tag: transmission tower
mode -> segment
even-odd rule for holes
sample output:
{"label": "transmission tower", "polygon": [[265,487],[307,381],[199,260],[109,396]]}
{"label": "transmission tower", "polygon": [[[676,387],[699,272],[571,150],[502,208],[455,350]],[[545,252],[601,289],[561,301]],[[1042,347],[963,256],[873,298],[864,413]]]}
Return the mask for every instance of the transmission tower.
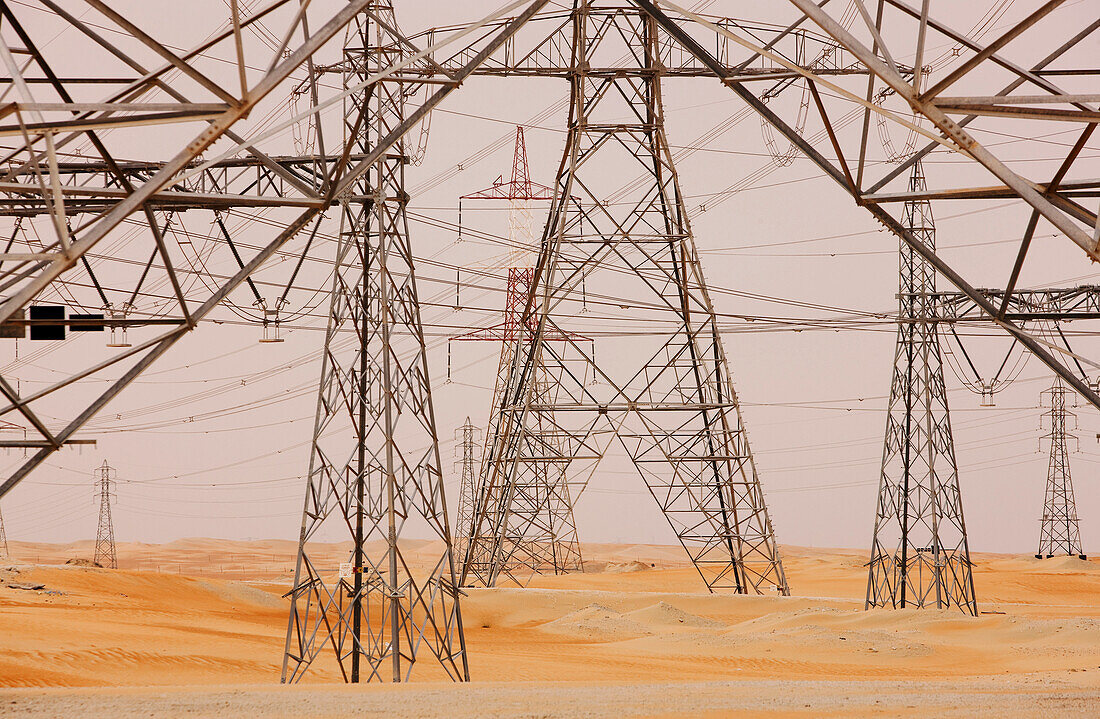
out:
{"label": "transmission tower", "polygon": [[[520,585],[535,573],[562,573],[581,570],[582,562],[574,515],[572,497],[566,471],[569,462],[563,456],[560,438],[556,436],[552,403],[557,390],[541,365],[536,368],[534,381],[540,402],[548,407],[538,418],[546,424],[528,435],[531,452],[543,455],[547,461],[526,463],[514,481],[514,494],[511,511],[516,520],[511,525],[523,529],[505,537],[508,560],[502,568],[503,573]],[[531,202],[554,200],[554,190],[531,180],[522,126],[517,125],[511,179],[507,182],[501,177],[489,188],[463,196],[460,200],[508,200],[511,204],[509,219],[508,277],[503,322],[492,327],[477,330],[452,338],[457,341],[481,341],[500,342],[501,348],[489,422],[490,428],[497,424],[508,376],[521,335],[532,332],[531,324],[520,321],[530,294],[535,258]],[[473,519],[479,483],[462,484],[464,493],[460,500],[459,528],[463,550],[473,545],[476,550],[462,569],[466,579],[486,575],[488,555],[482,550],[492,539],[485,538],[473,543],[469,538],[477,531]],[[547,335],[547,341],[562,342],[587,339],[578,335],[555,331]],[[478,477],[483,480],[490,466],[484,462]]]}
{"label": "transmission tower", "polygon": [[[423,333],[409,243],[404,173],[408,158],[402,141],[376,160],[340,203],[341,221],[308,482],[283,665],[283,682],[296,682],[322,652],[333,651],[344,681],[406,681],[421,652],[428,651],[452,680],[469,679]],[[375,85],[373,92],[350,94],[345,111],[345,129],[356,151],[367,155],[405,121],[405,100],[423,87],[415,65]],[[406,57],[409,47],[397,27],[391,4],[379,1],[353,20],[343,51],[343,82],[349,88]],[[311,540],[332,541],[332,529],[352,544],[348,560],[339,573],[315,563]],[[409,521],[439,543],[439,554],[426,562],[409,556],[399,537]],[[349,353],[338,339],[349,332],[357,339]]]}
{"label": "transmission tower", "polygon": [[467,539],[462,531],[462,527],[468,527],[472,521],[473,509],[472,505],[476,490],[477,474],[478,447],[481,431],[468,416],[464,424],[455,430],[455,439],[459,443],[455,451],[461,451],[461,476],[456,526],[458,530],[455,537],[455,555],[461,557],[464,553]]}
{"label": "transmission tower", "polygon": [[114,496],[115,470],[104,460],[101,466],[94,471],[96,493],[99,499],[99,519],[93,561],[102,566],[113,569],[117,569],[117,559],[111,509],[111,503]]}
{"label": "transmission tower", "polygon": [[[301,262],[316,260],[316,229],[326,211],[344,216],[341,252],[361,252],[386,279],[371,288],[388,288],[407,256],[396,250],[388,260],[381,237],[349,240],[351,206],[380,215],[399,202],[363,176],[406,154],[395,143],[429,110],[472,75],[566,78],[572,85],[572,125],[556,191],[559,197],[523,312],[524,340],[514,354],[491,447],[492,479],[479,494],[478,523],[488,522],[490,573],[500,573],[514,528],[511,498],[523,466],[537,461],[596,462],[604,455],[603,438],[616,435],[699,563],[736,587],[785,585],[665,143],[657,77],[715,77],[963,293],[983,318],[991,317],[1095,407],[1100,397],[1004,312],[1024,261],[1049,243],[1030,243],[1039,218],[1097,261],[1096,214],[1073,199],[1097,187],[1086,149],[1096,127],[1094,109],[1059,78],[1077,76],[1100,17],[1049,29],[1037,49],[1032,28],[1059,5],[1049,1],[990,41],[900,3],[881,4],[875,21],[847,23],[850,5],[791,0],[790,24],[765,27],[774,11],[741,19],[703,18],[688,10],[666,11],[647,0],[541,11],[547,0],[533,0],[516,19],[496,15],[460,29],[427,30],[401,47],[436,48],[424,61],[361,84],[359,96],[377,101],[391,84],[413,81],[437,90],[381,140],[362,124],[339,146],[291,156],[255,110],[304,70],[308,116],[338,101],[317,79],[331,42],[363,12],[393,18],[376,0],[350,0],[331,9],[304,5],[273,33],[285,41],[260,53],[246,45],[260,22],[280,22],[268,7],[241,15],[235,3],[208,40],[176,53],[149,33],[101,2],[89,18],[39,0],[27,4],[1,3],[0,57],[12,86],[8,135],[21,138],[3,152],[5,179],[0,215],[38,218],[39,230],[5,235],[0,333],[10,337],[29,328],[147,327],[142,342],[109,342],[110,352],[82,357],[53,383],[24,395],[13,373],[0,378],[1,415],[23,415],[31,434],[14,445],[32,452],[26,462],[0,483],[1,498],[55,452],[80,441],[76,435],[189,332],[215,318],[225,302],[239,306],[247,284],[293,246]],[[1000,307],[893,215],[907,170],[945,143],[997,178],[959,187],[959,174],[905,199],[1010,200],[1033,211]],[[401,464],[403,484],[386,475],[395,499],[385,505],[352,457],[377,425],[355,420],[350,407],[365,405],[362,380],[344,409],[352,448],[329,456],[314,447],[316,472],[311,472],[303,541],[332,509],[353,527],[371,497],[370,528],[380,513],[420,491],[424,505],[437,503],[438,460],[423,474],[417,462]],[[266,212],[270,206],[287,210],[263,241],[236,246],[228,235],[213,245],[228,272],[211,285],[209,271],[181,269],[197,258],[165,240],[165,215],[196,211]],[[1082,129],[1049,172],[1023,177],[965,128],[990,116],[1013,122],[1077,122]],[[616,340],[628,350],[599,365],[581,342],[550,342],[556,320],[576,317],[576,289],[587,276],[646,326],[623,327]],[[920,115],[926,144],[900,165],[882,165],[866,152],[871,108],[864,107],[863,133],[848,132],[852,103],[877,87],[890,89],[881,106],[895,119]],[[310,600],[295,594],[296,650],[330,641],[341,660],[361,637],[358,624],[338,621],[331,631],[316,615],[337,617],[347,603],[363,609],[354,581],[346,582],[305,622]],[[421,395],[384,391],[400,381],[420,383],[417,359],[376,346],[369,360],[410,370],[395,381],[383,368],[371,375],[372,407],[414,405]],[[775,83],[807,82],[821,125],[804,125],[806,103],[768,103]],[[658,312],[676,316],[675,342],[643,356],[630,333],[664,331]],[[369,330],[420,322],[399,295],[389,294],[379,304],[384,321]],[[82,294],[63,320],[28,317],[28,307],[74,291]],[[652,188],[609,193],[602,183],[643,162]],[[196,133],[173,127],[162,142],[130,142],[129,127],[201,122]],[[201,70],[218,53],[236,67],[240,88],[222,85]],[[353,325],[346,316],[372,298],[336,297],[329,336]],[[329,342],[326,388],[354,370],[355,358],[337,363]],[[456,607],[448,606],[435,626],[460,647]],[[69,31],[55,66],[46,14]],[[420,445],[387,431],[381,430],[385,447],[435,446],[434,428]],[[337,411],[336,390],[322,389],[318,429]],[[127,254],[115,243],[134,221],[147,230]],[[527,438],[551,434],[561,441],[542,456],[526,449]],[[118,263],[119,275],[99,282],[88,259]],[[540,398],[538,371],[561,389],[551,405]],[[360,261],[364,281],[334,273],[345,290],[367,284],[367,261]],[[145,285],[146,277],[172,289],[171,306]],[[410,648],[394,639],[367,642],[395,655]],[[667,34],[658,40],[636,8],[642,8]],[[383,610],[401,604],[394,592],[377,598]],[[228,144],[227,151],[207,163],[199,156]],[[135,298],[159,303],[127,313]],[[960,60],[921,55],[936,47]],[[905,22],[913,32],[879,32]],[[402,417],[430,415],[430,403]],[[897,63],[916,47],[912,68]],[[316,655],[297,651],[294,667]],[[440,33],[460,44],[440,48]],[[618,289],[634,280],[636,297]],[[106,127],[117,142],[100,141]]]}
{"label": "transmission tower", "polygon": [[0,559],[5,559],[10,557],[10,552],[5,531],[2,513],[0,513]]}
{"label": "transmission tower", "polygon": [[[900,265],[898,331],[866,599],[866,607],[956,607],[973,615],[977,612],[937,328],[935,297],[935,269],[908,245],[900,245]],[[906,229],[931,250],[935,250],[935,225],[929,200],[906,201],[903,221]],[[908,188],[916,194],[927,190],[921,162],[913,165]]]}
{"label": "transmission tower", "polygon": [[[486,465],[475,510],[475,526],[465,568],[489,586],[506,570],[518,538],[540,530],[514,509],[524,501],[518,495],[536,464],[597,464],[615,438],[636,469],[710,589],[727,588],[738,592],[789,591],[743,425],[665,134],[661,98],[661,48],[654,19],[637,9],[601,7],[578,1],[571,12],[570,108],[568,140],[555,185],[556,196],[541,242],[541,250],[520,322],[531,330],[520,333],[494,423],[490,427]],[[574,338],[549,343],[550,334],[575,332],[583,336],[580,281],[615,299],[614,309],[601,310],[600,327],[625,330],[612,360],[597,363],[593,347]],[[623,169],[646,172],[645,180],[614,191]],[[555,388],[548,397],[539,383],[540,371]]]}
{"label": "transmission tower", "polygon": [[1070,471],[1067,443],[1068,439],[1076,440],[1075,436],[1068,433],[1067,420],[1075,420],[1077,416],[1066,408],[1067,395],[1072,395],[1060,378],[1056,378],[1052,386],[1042,394],[1049,408],[1042,416],[1049,421],[1049,432],[1042,438],[1050,441],[1050,455],[1037,558],[1048,558],[1062,554],[1086,559],[1080,540],[1079,525]]}
{"label": "transmission tower", "polygon": [[[211,17],[210,39],[188,49],[169,49],[156,38],[173,30],[170,24],[144,28],[105,3],[95,3],[92,16],[74,15],[53,0],[1,4],[0,60],[11,83],[7,112],[29,120],[35,132],[23,134],[18,123],[3,126],[14,140],[0,158],[6,169],[0,216],[35,218],[34,232],[2,230],[5,292],[0,321],[5,337],[30,327],[99,327],[116,331],[161,325],[141,342],[113,341],[106,356],[89,357],[46,390],[23,395],[10,371],[0,382],[4,415],[24,415],[30,435],[16,446],[32,451],[26,462],[0,483],[2,497],[56,451],[81,441],[74,436],[180,340],[242,294],[254,274],[269,271],[273,254],[301,246],[301,260],[316,259],[310,228],[353,185],[370,161],[338,147],[285,156],[284,133],[256,120],[255,109],[305,74],[305,118],[338,100],[315,81],[328,65],[318,64],[355,16],[373,7],[372,0],[308,6],[282,20],[268,6],[249,13],[231,2],[225,17]],[[872,20],[852,23],[851,4],[802,0],[754,5],[744,18],[717,18],[649,0],[601,4],[605,15],[642,9],[663,28],[659,72],[666,77],[716,77],[877,220],[896,233],[978,306],[985,318],[999,311],[953,264],[931,252],[894,217],[895,190],[914,163],[946,144],[997,179],[995,191],[983,176],[976,186],[960,187],[956,172],[921,196],[956,200],[1008,199],[1045,221],[1098,262],[1095,213],[1073,199],[1096,185],[1086,147],[1096,128],[1095,110],[1060,79],[1087,74],[1088,40],[1100,26],[1100,18],[1058,24],[1059,2],[1049,2],[1011,23],[991,23],[971,34],[952,30],[951,14],[922,13],[905,3],[884,3]],[[429,48],[435,90],[419,109],[427,112],[471,76],[575,77],[573,23],[566,10],[533,0],[517,18],[503,17],[515,4],[473,24],[426,30],[408,39],[410,47]],[[198,210],[266,212],[272,206],[296,211],[258,244],[236,245],[228,238],[213,249],[235,268],[213,282],[194,282],[165,241],[164,216]],[[1047,173],[1024,177],[966,128],[994,116],[1000,124],[1077,122],[1082,130]],[[919,114],[925,143],[900,165],[873,163],[866,152],[872,108],[865,107],[862,133],[839,131],[851,121],[852,100],[879,98],[892,123]],[[998,323],[1091,404],[1100,408],[1100,396],[1017,324],[1002,317]],[[61,285],[84,288],[65,320],[27,317],[28,306],[48,301]],[[806,80],[822,124],[805,125],[807,103],[769,103],[775,83]],[[130,127],[202,122],[195,133],[178,126],[158,142],[131,142]],[[147,230],[131,256],[102,249],[135,221]],[[235,68],[241,87],[209,77],[200,66],[213,56]],[[89,261],[102,252],[129,269],[100,283]],[[1011,291],[1028,252],[1044,252],[1027,232],[1006,285]],[[145,286],[145,280],[170,282],[175,301],[171,310]],[[71,412],[48,423],[37,412],[63,395]],[[411,112],[407,124],[371,151],[380,154],[421,119]],[[42,17],[72,33],[60,51]],[[133,361],[103,386],[99,370]],[[233,143],[213,161],[199,160],[206,150]],[[249,36],[284,37],[283,43],[249,43]],[[1037,93],[1057,99],[1057,107],[1034,101]],[[133,304],[156,298],[155,311]],[[912,66],[897,62],[916,48]],[[98,388],[89,402],[81,386]],[[116,143],[100,137],[109,125]],[[614,57],[602,70],[618,72]],[[268,309],[277,313],[285,295]],[[1004,27],[995,41],[987,32]]]}

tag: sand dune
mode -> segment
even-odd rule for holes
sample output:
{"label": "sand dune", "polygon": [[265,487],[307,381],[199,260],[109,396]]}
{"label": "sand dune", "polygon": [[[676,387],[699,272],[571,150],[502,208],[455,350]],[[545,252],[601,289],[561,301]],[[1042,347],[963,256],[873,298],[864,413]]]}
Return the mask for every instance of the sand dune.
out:
{"label": "sand dune", "polygon": [[[669,716],[677,714],[668,697],[682,696],[684,711],[696,693],[742,699],[745,708],[771,691],[779,707],[791,696],[804,697],[810,706],[789,706],[794,713],[828,707],[837,715],[883,713],[875,692],[898,693],[918,711],[952,714],[975,704],[951,701],[945,685],[957,685],[1011,714],[1094,715],[1100,694],[1100,563],[1090,561],[977,554],[975,574],[983,615],[969,618],[953,611],[862,611],[863,559],[858,551],[786,548],[786,563],[795,597],[709,595],[695,572],[672,547],[598,545],[584,548],[591,559],[586,574],[535,577],[528,588],[471,589],[463,607],[472,676],[480,688],[435,687],[443,708],[457,692],[483,691],[480,701],[513,707],[501,714],[529,716],[523,703],[508,705],[508,682],[565,682],[569,689],[539,708],[543,716],[574,716],[565,696],[589,686],[594,715]],[[17,560],[0,570],[0,686],[5,687],[0,713],[91,716],[129,697],[137,708],[152,700],[155,715],[171,716],[181,697],[172,690],[73,691],[91,687],[194,686],[187,705],[201,716],[209,699],[229,691],[223,685],[274,685],[278,680],[286,618],[286,599],[295,545],[282,541],[244,542],[190,538],[165,545],[120,544],[118,571],[62,564],[68,558],[90,554],[91,544],[13,546]],[[233,693],[260,708],[270,697],[256,688]],[[335,681],[334,667],[316,666],[307,683]],[[653,682],[680,682],[669,695],[651,699]],[[400,696],[375,687],[371,701],[401,703]],[[428,666],[413,675],[417,682],[438,681],[441,677]],[[285,702],[305,701],[307,689],[285,689]],[[422,544],[408,548],[428,559],[439,548]],[[325,560],[339,561],[344,548],[334,544]],[[419,715],[433,715],[430,700]]]}

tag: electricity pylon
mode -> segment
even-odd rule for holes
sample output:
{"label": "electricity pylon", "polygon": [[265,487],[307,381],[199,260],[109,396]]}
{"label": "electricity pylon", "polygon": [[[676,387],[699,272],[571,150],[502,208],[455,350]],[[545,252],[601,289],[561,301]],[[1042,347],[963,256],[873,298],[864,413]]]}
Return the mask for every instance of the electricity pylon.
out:
{"label": "electricity pylon", "polygon": [[[107,327],[121,331],[154,320],[170,324],[151,342],[111,344],[122,352],[92,357],[57,381],[57,390],[80,386],[99,388],[87,405],[80,389],[64,401],[72,411],[47,423],[35,411],[59,400],[54,390],[21,396],[10,373],[0,382],[6,402],[0,414],[25,414],[31,434],[20,446],[34,451],[25,463],[0,483],[1,498],[57,450],[76,442],[75,435],[190,330],[200,326],[257,271],[270,269],[269,257],[289,245],[352,184],[344,152],[273,158],[281,133],[253,113],[302,68],[310,81],[310,110],[322,111],[314,55],[328,57],[329,42],[372,0],[351,0],[322,9],[315,3],[279,20],[269,6],[242,13],[234,2],[225,16],[211,17],[210,41],[177,55],[154,38],[172,27],[141,28],[106,3],[95,3],[96,16],[76,16],[55,3],[0,3],[4,31],[0,51],[10,85],[10,115],[31,118],[35,132],[21,135],[16,124],[4,127],[15,139],[4,152],[5,182],[0,217],[39,217],[40,228],[11,237],[5,225],[5,267],[15,267],[0,304],[0,323],[7,331],[27,327],[26,307],[79,285],[90,291],[77,302],[86,313],[107,305]],[[1096,261],[1100,256],[1090,229],[1097,221],[1072,195],[1088,189],[1087,144],[1095,129],[1094,111],[1081,102],[1062,108],[1019,107],[1018,88],[1073,98],[1057,77],[1078,75],[1073,59],[1100,25],[1100,18],[1030,30],[1060,5],[1053,1],[1015,21],[993,44],[951,30],[950,4],[941,16],[916,17],[910,3],[882,3],[877,21],[852,24],[850,4],[794,0],[788,27],[773,3],[755,3],[746,18],[704,18],[685,8],[669,14],[649,0],[633,0],[624,11],[643,6],[671,38],[662,42],[662,76],[717,77],[864,208],[913,247],[923,247],[891,214],[890,189],[916,161],[946,143],[996,176],[1005,198],[1025,204]],[[472,75],[562,77],[572,72],[572,25],[558,8],[539,14],[547,0],[534,0],[515,22],[498,17],[466,47],[435,53],[439,100]],[[226,241],[211,249],[241,269],[213,284],[176,274],[156,216],[168,204],[174,212],[272,207],[307,208],[254,250]],[[1007,123],[1076,122],[1083,126],[1076,142],[1066,144],[1055,176],[1024,177],[1009,167],[965,127],[992,114]],[[874,123],[864,120],[862,133],[833,132],[868,77],[893,92],[882,107],[896,119],[919,113],[932,130],[928,143],[903,164],[882,168],[863,151]],[[834,160],[824,155],[825,136],[799,122],[806,104],[783,108],[763,102],[771,95],[770,79],[785,81],[802,77],[831,89],[825,94],[812,90],[826,131],[835,145]],[[1055,371],[1085,400],[1100,408],[1100,396],[1014,322],[997,323]],[[998,310],[942,257],[919,250],[989,316]],[[128,142],[129,128],[199,121],[197,135],[174,127],[163,142]],[[99,283],[85,259],[101,252],[130,266],[129,275]],[[131,257],[102,249],[136,220],[149,229]],[[989,186],[960,187],[958,173],[945,173],[949,181],[923,195],[988,198]],[[221,84],[200,67],[212,57],[237,65],[241,91]],[[176,302],[170,312],[156,293],[140,292],[149,271],[173,285]],[[43,12],[74,30],[70,43],[49,43],[50,28],[39,27]],[[833,62],[794,69],[789,58],[815,57],[799,49],[825,45]],[[125,163],[114,157],[99,136],[107,125],[128,151]],[[99,368],[141,358],[104,388]],[[158,303],[149,317],[121,312],[137,296]],[[242,47],[242,35],[287,38],[286,43],[263,42],[269,53]],[[224,139],[233,143],[223,160],[200,162],[201,154]],[[82,57],[76,73],[58,72],[52,53]],[[1031,243],[1027,236],[1007,287],[1012,287],[1025,255],[1051,243]],[[943,93],[965,75],[969,104]],[[526,24],[538,43],[517,48],[511,37]],[[427,29],[410,44],[425,49],[440,40],[437,29]],[[89,97],[87,87],[126,87],[120,94]],[[957,62],[922,55],[924,47],[962,58]],[[92,155],[58,150],[75,143],[96,149]],[[167,83],[164,73],[182,71],[189,81]],[[914,68],[899,62],[915,47]],[[911,31],[879,32],[905,23]],[[66,217],[85,216],[67,229]],[[993,98],[976,108],[973,97]],[[43,244],[43,229],[57,232]],[[1026,131],[1008,133],[1037,141]]]}
{"label": "electricity pylon", "polygon": [[[340,203],[341,220],[312,449],[282,673],[283,682],[296,682],[322,653],[333,650],[343,681],[406,681],[422,652],[428,651],[451,680],[469,679],[424,339],[409,242],[404,172],[408,157],[400,140],[362,175]],[[376,84],[372,92],[350,94],[345,109],[345,130],[355,151],[367,155],[405,120],[405,99],[423,87],[415,65]],[[349,88],[406,57],[408,50],[388,3],[378,2],[353,21],[344,49],[344,85]],[[399,537],[409,520],[439,543],[438,555],[428,558],[409,556]],[[351,543],[348,560],[341,569],[316,564],[311,541],[331,541],[338,537]],[[355,338],[349,351],[343,337]]]}
{"label": "electricity pylon", "polygon": [[[900,265],[898,330],[866,598],[866,607],[956,607],[975,616],[977,612],[937,327],[935,293],[935,269],[908,245],[900,245]],[[906,229],[932,250],[935,246],[935,227],[930,201],[922,199],[906,201],[903,221]],[[919,193],[927,190],[921,162],[914,164],[909,183],[910,192]]]}
{"label": "electricity pylon", "polygon": [[[789,591],[745,432],[665,134],[661,97],[662,51],[654,20],[643,12],[617,8],[612,13],[578,1],[571,12],[570,109],[566,147],[555,185],[556,198],[541,239],[540,254],[520,323],[530,331],[520,332],[496,419],[490,429],[486,465],[475,510],[475,526],[464,569],[489,586],[507,569],[518,538],[540,530],[515,510],[525,478],[540,463],[560,464],[574,474],[579,466],[595,466],[616,438],[710,589],[727,588],[738,592]],[[581,280],[590,292],[616,298],[594,318],[605,332],[621,331],[614,357],[597,362],[591,343],[573,339],[571,333],[584,336]],[[646,173],[645,181],[632,183],[610,202],[623,171]],[[620,59],[613,73],[592,71],[614,57]],[[540,372],[554,388],[548,395],[539,381]],[[547,341],[559,333],[566,341]]]}
{"label": "electricity pylon", "polygon": [[1086,558],[1081,545],[1078,519],[1070,471],[1067,440],[1077,438],[1068,432],[1067,420],[1075,420],[1077,416],[1066,408],[1066,399],[1070,392],[1060,378],[1055,378],[1053,385],[1042,394],[1050,408],[1042,415],[1049,421],[1049,432],[1042,438],[1050,441],[1050,455],[1037,558],[1048,558],[1061,554]]}
{"label": "electricity pylon", "polygon": [[93,561],[102,566],[113,569],[117,569],[117,559],[111,509],[111,502],[114,497],[115,470],[104,460],[101,466],[94,471],[96,493],[99,499],[99,517]]}
{"label": "electricity pylon", "polygon": [[0,559],[5,559],[10,557],[10,553],[5,530],[2,513],[0,513]]}
{"label": "electricity pylon", "polygon": [[473,424],[468,415],[465,423],[455,430],[455,438],[459,443],[455,450],[461,450],[461,470],[458,508],[456,518],[455,555],[461,557],[465,550],[466,538],[462,528],[469,526],[472,521],[474,495],[476,490],[477,474],[478,445],[481,433],[480,428]]}
{"label": "electricity pylon", "polygon": [[[554,432],[553,409],[546,408],[540,416],[545,426],[528,434],[532,452],[548,457],[546,461],[525,463],[513,483],[512,525],[524,528],[506,537],[508,561],[502,569],[503,573],[518,584],[524,584],[536,573],[564,573],[582,569],[582,561],[574,514],[574,502],[566,472],[568,461],[561,454],[561,441]],[[510,201],[507,268],[508,276],[503,321],[491,327],[472,331],[452,338],[456,341],[480,341],[499,342],[501,346],[488,427],[496,426],[510,370],[521,335],[531,331],[531,326],[521,321],[531,289],[535,259],[531,202],[554,200],[554,190],[531,180],[522,126],[517,126],[510,181],[500,178],[490,187],[464,196],[459,200]],[[466,548],[475,545],[475,550],[463,567],[463,577],[468,579],[485,575],[488,556],[483,549],[492,539],[483,537],[477,543],[469,540],[478,530],[473,521],[477,492],[491,466],[482,462],[477,482],[463,485],[458,528],[464,558]],[[556,389],[540,365],[534,378],[542,404],[550,405]],[[544,341],[566,342],[586,338],[557,331],[544,336]]]}

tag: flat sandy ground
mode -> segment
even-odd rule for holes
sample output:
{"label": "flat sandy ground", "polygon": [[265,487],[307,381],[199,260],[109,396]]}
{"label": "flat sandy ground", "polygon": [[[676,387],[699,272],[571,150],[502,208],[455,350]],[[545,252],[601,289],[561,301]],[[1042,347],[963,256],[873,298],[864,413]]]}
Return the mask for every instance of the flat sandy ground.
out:
{"label": "flat sandy ground", "polygon": [[316,666],[301,686],[278,685],[287,613],[286,601],[294,544],[196,539],[164,545],[120,545],[118,571],[62,565],[67,558],[90,556],[90,542],[64,546],[12,543],[14,559],[0,564],[0,716],[98,717],[328,717],[332,716],[461,717],[882,716],[1100,716],[1100,561],[976,554],[975,578],[982,614],[975,619],[950,610],[862,611],[866,560],[861,551],[783,548],[794,597],[710,595],[676,546],[585,545],[589,572],[534,580],[528,588],[472,589],[462,603],[472,684],[445,684],[424,660],[408,686],[335,684],[334,665]]}

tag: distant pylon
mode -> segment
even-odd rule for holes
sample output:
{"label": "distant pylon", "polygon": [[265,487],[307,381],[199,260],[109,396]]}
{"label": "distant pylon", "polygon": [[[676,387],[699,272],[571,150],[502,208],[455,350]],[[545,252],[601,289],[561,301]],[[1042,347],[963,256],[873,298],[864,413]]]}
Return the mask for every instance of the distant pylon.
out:
{"label": "distant pylon", "polygon": [[[523,527],[523,532],[511,532],[504,540],[509,546],[507,562],[501,572],[519,584],[525,584],[534,573],[565,573],[582,569],[582,559],[574,516],[574,499],[566,475],[567,462],[560,456],[561,439],[555,436],[553,410],[548,407],[542,414],[542,430],[533,432],[529,440],[534,446],[534,451],[547,457],[546,461],[525,464],[516,480],[511,511],[515,519],[512,527]],[[506,264],[508,274],[503,323],[451,338],[457,341],[493,341],[501,344],[498,368],[488,426],[497,425],[507,379],[521,335],[530,334],[533,326],[521,324],[521,316],[527,304],[534,273],[535,259],[531,202],[553,200],[553,189],[531,180],[522,126],[517,126],[511,179],[505,182],[503,174],[488,188],[463,196],[460,200],[508,200],[512,204],[509,216],[509,250]],[[488,465],[482,464],[477,481],[462,485],[471,495],[461,497],[458,530],[464,579],[471,580],[485,575],[487,538],[472,543],[470,538],[477,529],[473,521],[482,479],[489,470]],[[549,405],[555,393],[554,384],[547,379],[545,367],[535,368],[535,382],[544,404]],[[553,342],[586,341],[581,335],[551,331],[544,340]],[[465,550],[472,546],[475,552],[468,556]]]}
{"label": "distant pylon", "polygon": [[1042,438],[1050,440],[1050,455],[1037,558],[1063,555],[1077,556],[1083,559],[1087,558],[1082,549],[1079,530],[1079,522],[1070,472],[1067,440],[1077,438],[1067,432],[1067,420],[1075,420],[1077,416],[1066,408],[1066,398],[1071,392],[1060,378],[1055,378],[1053,385],[1042,394],[1049,408],[1043,415],[1049,422],[1049,432]]}
{"label": "distant pylon", "polygon": [[471,418],[467,416],[465,423],[455,430],[455,439],[460,443],[456,449],[461,451],[461,474],[456,526],[455,547],[456,556],[460,557],[464,554],[466,542],[465,532],[461,530],[472,522],[474,496],[477,479],[477,456],[481,429],[472,423]]}
{"label": "distant pylon", "polygon": [[[541,531],[518,509],[544,499],[525,497],[526,477],[547,463],[579,477],[592,472],[615,440],[667,519],[708,588],[750,593],[789,591],[746,433],[664,129],[660,79],[666,69],[667,53],[651,16],[618,5],[576,2],[571,13],[569,130],[555,185],[555,199],[541,239],[540,254],[520,322],[519,336],[489,436],[470,549],[466,566],[482,584],[493,585],[514,560],[517,538]],[[615,353],[597,363],[593,344],[571,338],[595,327],[615,337]],[[585,314],[582,284],[600,288],[600,317]],[[614,73],[591,72],[595,62],[609,58],[623,58]],[[620,188],[623,172],[645,171],[645,180]]]}
{"label": "distant pylon", "polygon": [[115,470],[104,460],[101,466],[94,471],[96,492],[99,499],[99,519],[93,561],[102,566],[113,569],[117,569],[117,559],[111,509],[111,503],[114,496]]}
{"label": "distant pylon", "polygon": [[[935,269],[904,242],[900,250],[900,276],[898,330],[866,598],[866,607],[956,607],[975,616],[977,611],[945,385],[937,325],[929,319],[935,318]],[[904,221],[908,230],[930,248],[935,248],[935,228],[931,205],[927,200],[905,202]],[[921,162],[915,163],[908,186],[911,192],[925,192],[927,188]]]}
{"label": "distant pylon", "polygon": [[2,513],[0,513],[0,559],[5,559],[11,556],[10,555]]}

